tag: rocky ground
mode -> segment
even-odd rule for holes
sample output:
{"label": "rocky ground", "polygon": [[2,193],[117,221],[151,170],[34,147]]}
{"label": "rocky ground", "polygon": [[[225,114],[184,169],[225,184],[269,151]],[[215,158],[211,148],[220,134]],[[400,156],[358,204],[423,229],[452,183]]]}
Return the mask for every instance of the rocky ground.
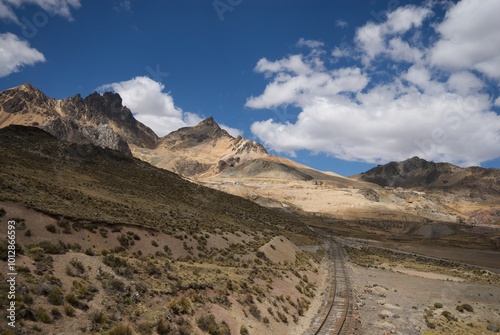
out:
{"label": "rocky ground", "polygon": [[[356,314],[359,321],[357,334],[471,334],[495,334],[495,330],[500,327],[500,288],[496,286],[456,281],[450,278],[415,271],[410,274],[399,273],[391,269],[368,268],[350,264],[349,267],[356,298]],[[472,307],[472,313],[466,310],[460,311],[466,304]]]}

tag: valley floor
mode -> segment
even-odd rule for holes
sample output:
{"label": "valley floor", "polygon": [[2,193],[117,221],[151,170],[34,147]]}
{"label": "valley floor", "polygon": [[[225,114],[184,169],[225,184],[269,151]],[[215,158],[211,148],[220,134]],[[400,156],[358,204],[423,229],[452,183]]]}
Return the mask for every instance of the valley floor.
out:
{"label": "valley floor", "polygon": [[[357,301],[355,315],[359,317],[358,330],[354,333],[375,335],[390,334],[403,334],[407,335],[418,334],[496,334],[487,330],[488,324],[500,327],[500,288],[497,286],[447,280],[424,278],[420,276],[405,274],[378,268],[366,268],[361,266],[350,264],[351,281],[354,288]],[[468,304],[473,307],[473,312],[463,311],[458,311],[457,306]],[[444,316],[449,315],[450,321]]]}

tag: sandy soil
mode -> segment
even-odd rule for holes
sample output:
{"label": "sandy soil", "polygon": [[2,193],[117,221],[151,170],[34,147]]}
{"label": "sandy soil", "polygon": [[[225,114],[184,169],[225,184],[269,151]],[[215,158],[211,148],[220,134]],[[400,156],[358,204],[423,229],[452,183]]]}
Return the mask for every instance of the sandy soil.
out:
{"label": "sandy soil", "polygon": [[[500,326],[500,288],[495,286],[482,285],[471,283],[448,281],[441,278],[425,278],[419,273],[404,274],[381,269],[365,268],[350,264],[351,281],[355,290],[357,314],[359,313],[359,321],[356,334],[403,334],[407,335],[416,334],[495,334],[486,330],[489,323]],[[474,313],[456,311],[456,305],[467,303],[474,307]],[[454,322],[449,322],[440,314],[445,310],[451,312],[458,320]],[[424,317],[427,311],[432,315],[429,319],[437,325],[436,329],[432,330],[427,326]],[[441,303],[443,308],[434,308],[434,303]]]}

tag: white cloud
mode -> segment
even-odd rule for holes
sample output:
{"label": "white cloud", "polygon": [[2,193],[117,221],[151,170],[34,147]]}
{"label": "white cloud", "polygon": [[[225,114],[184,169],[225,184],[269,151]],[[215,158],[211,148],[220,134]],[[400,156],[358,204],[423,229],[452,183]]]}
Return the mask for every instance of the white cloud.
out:
{"label": "white cloud", "polygon": [[387,31],[394,34],[400,34],[406,32],[412,28],[416,28],[420,27],[425,19],[429,17],[432,13],[430,9],[423,7],[418,7],[411,5],[407,5],[409,6],[399,7],[395,11],[388,13],[387,17],[387,21],[385,24]]}
{"label": "white cloud", "polygon": [[341,19],[337,19],[335,22],[335,25],[340,28],[343,29],[347,28],[349,25],[347,21]]}
{"label": "white cloud", "polygon": [[421,27],[423,23],[432,13],[428,8],[407,5],[387,14],[387,21],[380,23],[369,22],[363,26],[357,29],[355,39],[358,46],[363,52],[364,64],[368,63],[380,54],[387,54],[397,61],[414,61],[422,56],[417,49],[410,46],[409,42],[404,42],[398,37],[406,33],[411,29]]}
{"label": "white cloud", "polygon": [[341,92],[353,92],[363,89],[369,81],[359,68],[345,68],[329,71],[325,69],[322,62],[317,55],[312,57],[308,57],[301,55],[292,55],[288,57],[275,62],[271,62],[266,59],[261,59],[257,64],[254,70],[257,72],[263,73],[269,78],[273,78],[272,82],[267,86],[263,94],[257,97],[251,97],[247,99],[246,106],[252,108],[273,108],[283,105],[294,105],[301,106],[317,96],[328,96],[335,95]]}
{"label": "white cloud", "polygon": [[499,107],[500,107],[500,97],[499,97],[495,100],[494,105],[494,106]]}
{"label": "white cloud", "polygon": [[166,86],[149,78],[143,76],[141,77],[136,77],[130,80],[108,84],[101,86],[97,90],[101,92],[111,90],[117,93],[122,97],[123,103],[126,106],[134,113],[136,118],[148,126],[160,136],[162,136],[181,127],[186,126],[194,125],[202,119],[197,119],[191,114],[185,113],[179,108],[175,106],[173,98],[170,94],[163,91]]}
{"label": "white cloud", "polygon": [[442,23],[438,25],[437,30],[440,34],[440,38],[430,51],[430,61],[434,65],[451,70],[472,69],[479,71],[492,78],[500,81],[500,20],[497,19],[500,12],[500,0],[462,0],[448,11]]}
{"label": "white cloud", "polygon": [[[265,120],[252,123],[251,132],[272,150],[293,155],[300,150],[325,153],[345,160],[381,163],[416,156],[435,161],[445,161],[461,165],[475,165],[500,157],[500,116],[492,111],[493,105],[500,106],[500,98],[488,95],[497,88],[485,89],[490,83],[484,76],[495,77],[500,65],[490,72],[476,65],[495,64],[492,50],[497,50],[499,43],[474,51],[483,56],[471,57],[476,61],[470,62],[467,50],[463,50],[466,61],[462,60],[459,48],[455,47],[453,58],[466,65],[439,64],[431,57],[442,41],[432,45],[440,37],[429,29],[436,26],[443,37],[447,31],[451,34],[455,30],[443,27],[460,17],[468,29],[458,29],[457,41],[468,40],[468,32],[475,36],[470,43],[476,47],[481,34],[475,35],[479,29],[486,38],[479,43],[494,43],[489,35],[496,35],[500,27],[491,32],[486,28],[498,27],[485,18],[484,23],[487,27],[477,28],[483,24],[476,14],[477,8],[471,8],[471,1],[464,0],[458,4],[448,8],[443,24],[437,25],[429,19],[438,20],[429,7],[404,6],[387,15],[387,20],[379,23],[368,22],[357,30],[354,42],[355,48],[347,46],[335,47],[330,54],[318,52],[310,55],[296,54],[274,61],[261,59],[254,70],[264,74],[268,82],[262,93],[248,98],[246,106],[250,108],[269,109],[286,108],[291,105],[301,110],[293,119]],[[346,57],[350,67],[329,68],[341,57]],[[475,27],[471,27],[464,13],[472,13]],[[489,12],[498,14],[497,5],[491,5]],[[484,3],[476,1],[476,7],[482,7]]]}
{"label": "white cloud", "polygon": [[324,43],[319,41],[305,39],[301,37],[297,43],[298,48],[299,47],[308,47],[313,49],[315,48],[319,48],[324,46]]}
{"label": "white cloud", "polygon": [[[194,126],[204,119],[200,116],[190,112],[185,112],[174,104],[174,100],[170,93],[164,92],[165,87],[163,84],[145,76],[139,76],[127,81],[117,82],[100,86],[97,91],[102,92],[111,90],[117,93],[121,96],[124,105],[128,107],[132,112],[137,120],[143,123],[149,127],[159,136],[163,136],[182,127]],[[241,135],[243,133],[237,129],[221,125],[221,128],[225,129],[231,134]]]}
{"label": "white cloud", "polygon": [[0,20],[11,22],[19,23],[19,21],[11,6],[3,1],[0,0]]}
{"label": "white cloud", "polygon": [[476,76],[470,72],[466,71],[462,71],[451,74],[447,82],[450,89],[464,96],[476,93],[486,86],[483,81]]}
{"label": "white cloud", "polygon": [[27,41],[20,40],[16,35],[9,33],[5,33],[0,35],[0,77],[4,77],[9,75],[12,73],[20,71],[23,66],[30,65],[40,62],[45,62],[45,56],[37,50],[31,47]]}
{"label": "white cloud", "polygon": [[40,7],[46,12],[51,15],[58,15],[63,17],[69,20],[72,20],[71,10],[80,8],[81,6],[80,0],[0,0],[0,19],[14,22],[19,24],[20,22],[14,11],[14,8],[19,8],[25,5],[35,5]]}
{"label": "white cloud", "polygon": [[220,127],[225,130],[232,136],[234,137],[243,136],[243,131],[239,129],[227,126],[228,125],[220,124]]}

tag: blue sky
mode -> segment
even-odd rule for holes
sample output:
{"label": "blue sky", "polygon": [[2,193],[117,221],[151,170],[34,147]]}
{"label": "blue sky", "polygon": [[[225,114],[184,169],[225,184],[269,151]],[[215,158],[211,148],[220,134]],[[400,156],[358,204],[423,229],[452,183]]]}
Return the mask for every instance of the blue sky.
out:
{"label": "blue sky", "polygon": [[496,16],[500,9],[498,0],[429,1],[377,0],[368,1],[278,0],[172,0],[168,1],[128,0],[0,0],[0,91],[29,81],[49,96],[61,99],[80,93],[84,96],[96,91],[112,90],[121,94],[125,103],[140,120],[162,135],[182,126],[193,125],[205,117],[212,116],[231,132],[263,143],[270,152],[282,155],[319,169],[350,175],[364,171],[377,164],[416,156],[435,161],[446,161],[465,166],[500,167],[500,25]]}

